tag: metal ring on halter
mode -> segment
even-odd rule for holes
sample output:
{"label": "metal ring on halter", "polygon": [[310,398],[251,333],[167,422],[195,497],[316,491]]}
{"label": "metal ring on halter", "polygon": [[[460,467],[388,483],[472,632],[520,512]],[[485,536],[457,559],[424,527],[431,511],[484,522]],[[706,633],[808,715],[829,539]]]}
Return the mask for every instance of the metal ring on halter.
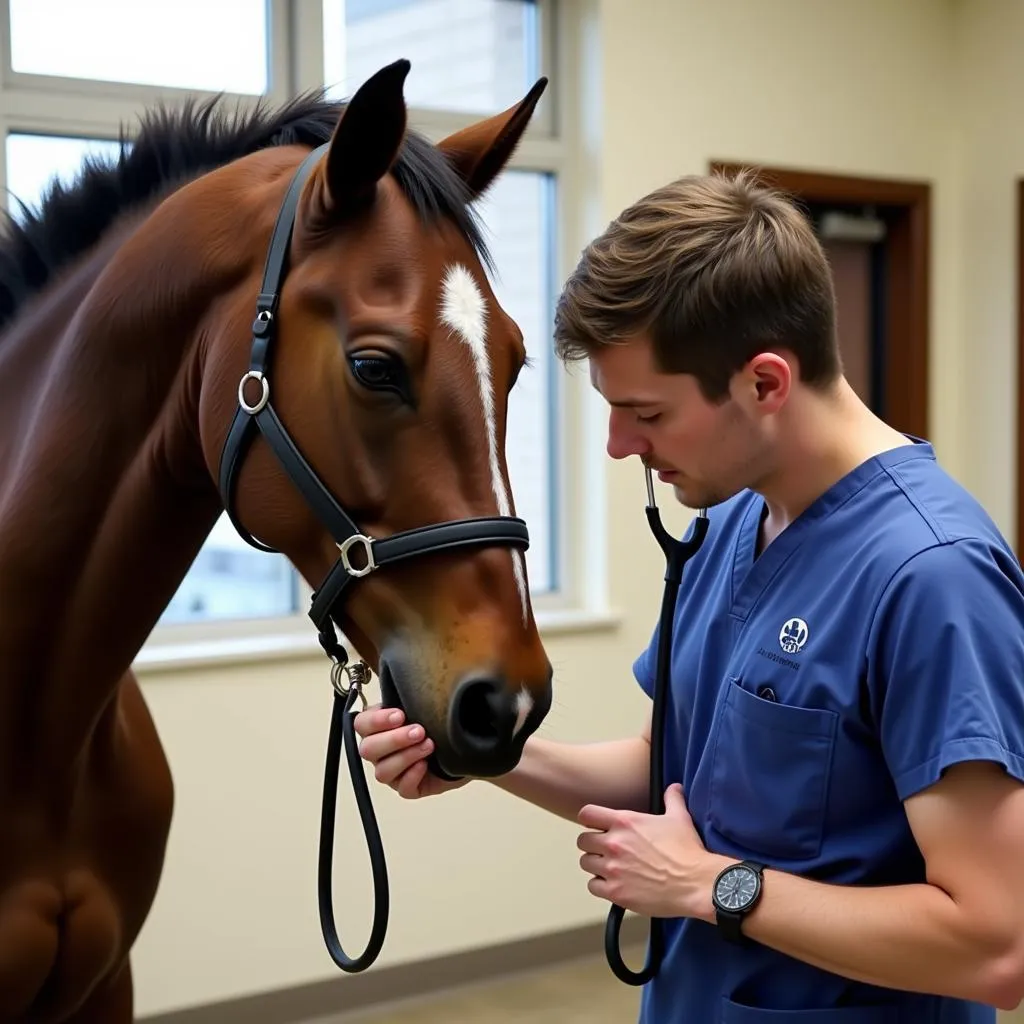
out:
{"label": "metal ring on halter", "polygon": [[[336,663],[331,667],[331,680],[334,690],[342,697],[346,697],[355,689],[365,711],[368,706],[368,702],[363,689],[368,684],[370,677],[369,668],[361,661],[350,664]],[[342,680],[342,674],[349,678],[347,687]]]}
{"label": "metal ring on halter", "polygon": [[[373,542],[372,538],[359,534],[354,534],[338,545],[341,560],[346,570],[351,576],[358,577],[366,576],[377,568],[372,547]],[[364,549],[366,564],[360,568],[353,566],[348,554],[354,545],[361,545]]]}
{"label": "metal ring on halter", "polygon": [[[241,378],[238,388],[238,398],[240,407],[246,412],[253,415],[261,411],[266,405],[269,399],[269,382],[262,372],[258,370],[249,370]],[[261,385],[261,395],[259,401],[254,405],[247,404],[244,394],[245,385],[250,380],[257,380]]]}

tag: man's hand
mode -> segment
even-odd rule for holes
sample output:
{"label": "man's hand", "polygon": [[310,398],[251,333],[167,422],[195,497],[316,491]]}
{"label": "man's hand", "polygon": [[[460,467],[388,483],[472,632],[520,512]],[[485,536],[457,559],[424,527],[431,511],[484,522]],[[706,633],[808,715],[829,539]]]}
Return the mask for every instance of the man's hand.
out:
{"label": "man's hand", "polygon": [[694,917],[713,922],[715,917],[711,894],[714,877],[731,860],[708,852],[701,841],[686,807],[681,786],[673,783],[665,792],[666,811],[662,816],[588,805],[580,809],[579,823],[595,831],[582,832],[576,843],[582,853],[580,867],[593,876],[588,882],[589,892],[629,910],[650,917]]}
{"label": "man's hand", "polygon": [[404,725],[405,717],[401,710],[385,708],[376,704],[357,714],[353,723],[356,734],[363,738],[359,744],[359,752],[363,759],[375,766],[375,779],[389,786],[405,798],[414,799],[453,790],[465,785],[468,779],[451,782],[440,779],[429,772],[426,759],[434,749],[432,741],[426,737],[422,726],[416,724],[409,726]]}

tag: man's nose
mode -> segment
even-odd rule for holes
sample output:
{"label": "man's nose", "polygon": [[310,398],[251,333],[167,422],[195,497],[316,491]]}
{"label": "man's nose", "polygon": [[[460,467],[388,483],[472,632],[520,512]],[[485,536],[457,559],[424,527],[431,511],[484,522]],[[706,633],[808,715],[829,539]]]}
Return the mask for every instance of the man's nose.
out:
{"label": "man's nose", "polygon": [[643,456],[649,454],[650,446],[640,433],[625,424],[621,412],[613,409],[609,417],[608,436],[606,449],[609,456],[614,459],[623,459],[633,455]]}

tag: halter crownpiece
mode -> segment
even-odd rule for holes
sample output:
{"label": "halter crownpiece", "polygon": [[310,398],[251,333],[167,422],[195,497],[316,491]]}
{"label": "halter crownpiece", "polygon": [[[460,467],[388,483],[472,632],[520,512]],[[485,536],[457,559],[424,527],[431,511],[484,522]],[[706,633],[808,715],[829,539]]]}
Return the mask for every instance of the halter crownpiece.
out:
{"label": "halter crownpiece", "polygon": [[[270,351],[275,337],[281,288],[287,271],[287,259],[301,187],[331,144],[326,142],[308,154],[294,175],[275,222],[256,306],[249,366],[238,383],[238,405],[221,454],[219,488],[226,513],[241,538],[260,551],[277,552],[256,539],[240,523],[233,504],[237,478],[248,447],[258,431],[338,547],[339,557],[312,596],[309,615],[318,632],[318,640],[333,663],[331,676],[334,699],[327,751],[320,835],[318,887],[321,926],[328,951],[338,967],[352,974],[366,969],[376,960],[384,941],[389,907],[386,865],[380,835],[359,757],[352,712],[357,699],[367,706],[363,690],[369,679],[369,669],[361,662],[351,664],[335,630],[350,584],[391,564],[421,555],[456,549],[498,545],[527,549],[530,541],[525,521],[513,516],[478,517],[425,526],[377,539],[363,533],[327,488],[287,432],[273,406],[268,370]],[[331,873],[338,765],[343,744],[370,854],[375,894],[373,928],[363,953],[353,959],[345,953],[338,939],[333,915]],[[245,390],[254,383],[260,385],[257,401],[249,402]],[[351,556],[361,551],[360,565],[354,564]]]}

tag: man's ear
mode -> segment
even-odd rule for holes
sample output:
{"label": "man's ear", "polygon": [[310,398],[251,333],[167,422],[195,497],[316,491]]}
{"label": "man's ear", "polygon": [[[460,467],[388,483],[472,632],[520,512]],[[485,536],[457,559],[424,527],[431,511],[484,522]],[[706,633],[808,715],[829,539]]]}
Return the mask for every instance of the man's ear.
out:
{"label": "man's ear", "polygon": [[770,351],[759,353],[753,357],[742,372],[743,389],[750,388],[750,401],[760,414],[776,412],[785,402],[790,394],[793,382],[793,371],[788,361],[778,353]]}

